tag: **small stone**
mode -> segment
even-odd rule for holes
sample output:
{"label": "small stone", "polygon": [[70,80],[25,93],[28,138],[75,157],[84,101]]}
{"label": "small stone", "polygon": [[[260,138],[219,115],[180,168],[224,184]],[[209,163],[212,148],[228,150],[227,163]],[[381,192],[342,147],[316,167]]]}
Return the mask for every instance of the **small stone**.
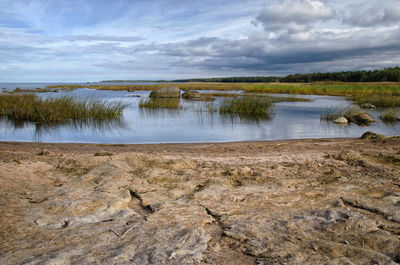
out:
{"label": "small stone", "polygon": [[57,229],[64,228],[68,226],[68,221],[64,220],[59,221],[46,218],[39,218],[35,220],[35,224],[41,227],[44,227],[52,229]]}
{"label": "small stone", "polygon": [[336,119],[332,122],[339,124],[348,124],[348,120],[344,117],[340,117]]}
{"label": "small stone", "polygon": [[357,123],[359,125],[368,125],[377,121],[369,114],[367,113],[362,113],[355,115],[353,118],[356,124]]}
{"label": "small stone", "polygon": [[38,156],[43,156],[51,154],[50,153],[50,152],[46,150],[43,150],[37,153]]}
{"label": "small stone", "polygon": [[186,92],[182,94],[182,98],[189,99],[196,99],[201,98],[201,96],[199,92],[195,91],[186,91]]}
{"label": "small stone", "polygon": [[364,103],[360,105],[361,108],[372,109],[376,108],[377,107],[370,103]]}

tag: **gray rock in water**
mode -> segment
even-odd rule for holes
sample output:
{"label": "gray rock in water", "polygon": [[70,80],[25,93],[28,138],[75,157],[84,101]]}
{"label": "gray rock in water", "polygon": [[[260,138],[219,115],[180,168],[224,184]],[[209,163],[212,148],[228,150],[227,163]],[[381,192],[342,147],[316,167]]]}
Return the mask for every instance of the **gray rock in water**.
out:
{"label": "gray rock in water", "polygon": [[364,103],[360,105],[361,108],[372,109],[377,107],[370,103]]}
{"label": "gray rock in water", "polygon": [[189,99],[196,99],[201,98],[201,96],[199,92],[195,91],[186,91],[186,92],[182,94],[182,98]]}
{"label": "gray rock in water", "polygon": [[158,90],[152,91],[150,95],[150,98],[179,98],[180,96],[180,89],[177,87],[165,87]]}
{"label": "gray rock in water", "polygon": [[332,121],[335,123],[340,124],[348,124],[348,120],[344,117],[343,116],[338,118]]}
{"label": "gray rock in water", "polygon": [[369,114],[367,113],[362,113],[355,115],[353,118],[355,123],[357,123],[359,125],[368,125],[377,121]]}

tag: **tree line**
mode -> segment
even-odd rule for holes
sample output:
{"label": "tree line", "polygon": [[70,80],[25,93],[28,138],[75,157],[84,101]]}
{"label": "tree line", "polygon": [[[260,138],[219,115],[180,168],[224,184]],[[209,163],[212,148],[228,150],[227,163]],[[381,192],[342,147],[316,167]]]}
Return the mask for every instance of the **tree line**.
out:
{"label": "tree line", "polygon": [[261,76],[257,77],[237,77],[215,78],[182,79],[172,81],[175,82],[227,82],[231,83],[240,82],[252,83],[271,82],[303,83],[307,83],[321,81],[329,81],[352,82],[400,82],[400,67],[395,67],[393,68],[386,68],[382,70],[364,71],[349,71],[325,73],[294,74],[283,77],[270,76],[264,77]]}

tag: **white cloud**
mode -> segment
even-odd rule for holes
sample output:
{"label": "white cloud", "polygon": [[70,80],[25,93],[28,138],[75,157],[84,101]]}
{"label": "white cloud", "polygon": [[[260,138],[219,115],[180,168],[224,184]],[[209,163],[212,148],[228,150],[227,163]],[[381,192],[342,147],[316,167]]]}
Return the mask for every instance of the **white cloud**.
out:
{"label": "white cloud", "polygon": [[296,32],[308,30],[313,23],[330,19],[334,17],[335,13],[331,7],[318,0],[285,0],[278,4],[274,4],[270,5],[263,10],[260,15],[257,16],[257,21],[262,23],[266,31],[287,31]]}
{"label": "white cloud", "polygon": [[367,2],[364,1],[350,4],[346,9],[347,11],[343,18],[343,22],[350,25],[354,26],[365,27],[374,27],[382,25],[391,25],[400,23],[400,0],[374,1],[376,0]]}

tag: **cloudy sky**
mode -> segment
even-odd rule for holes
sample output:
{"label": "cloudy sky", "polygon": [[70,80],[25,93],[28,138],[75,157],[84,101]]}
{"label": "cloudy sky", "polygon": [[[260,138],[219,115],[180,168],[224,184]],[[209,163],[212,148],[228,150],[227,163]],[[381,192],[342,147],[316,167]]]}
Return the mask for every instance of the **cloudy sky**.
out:
{"label": "cloudy sky", "polygon": [[117,79],[168,79],[201,77],[279,75],[294,73],[373,69],[400,65],[400,0],[178,0],[0,0],[0,82],[54,82],[93,81]]}

